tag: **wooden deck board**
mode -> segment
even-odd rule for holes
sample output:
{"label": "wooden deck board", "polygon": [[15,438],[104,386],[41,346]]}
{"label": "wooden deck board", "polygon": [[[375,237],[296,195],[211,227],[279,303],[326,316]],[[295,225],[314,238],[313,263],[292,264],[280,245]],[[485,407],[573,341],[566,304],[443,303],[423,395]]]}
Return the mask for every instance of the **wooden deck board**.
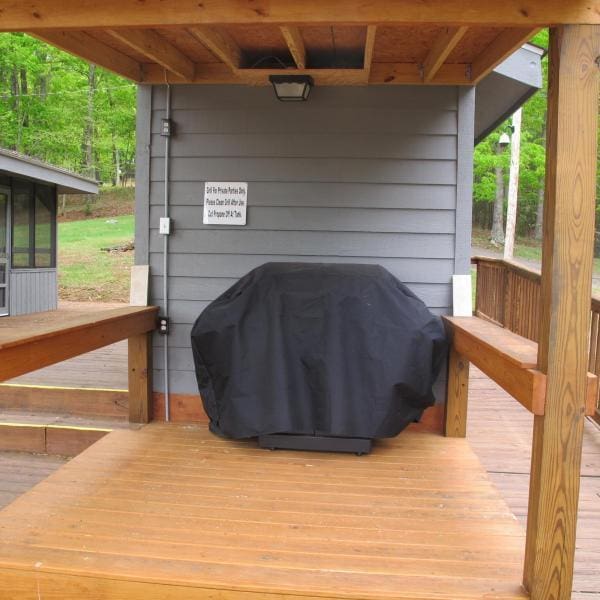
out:
{"label": "wooden deck board", "polygon": [[4,507],[44,479],[65,463],[66,459],[52,456],[34,455],[16,452],[0,452],[0,508]]}
{"label": "wooden deck board", "polygon": [[[467,439],[514,514],[525,524],[527,509],[533,422],[531,415],[502,389],[477,369],[472,369],[470,385],[469,419]],[[600,600],[600,428],[587,418],[584,429],[581,483],[575,559],[575,570],[572,600]]]}
{"label": "wooden deck board", "polygon": [[0,585],[9,600],[36,598],[38,587],[42,598],[105,598],[109,588],[113,597],[170,598],[176,588],[187,598],[281,597],[438,599],[485,598],[524,598],[519,586],[522,566],[523,530],[494,489],[465,440],[447,439],[431,434],[409,432],[377,445],[373,454],[366,457],[259,450],[253,443],[221,441],[201,426],[153,424],[138,431],[120,430],[109,434],[0,513]]}

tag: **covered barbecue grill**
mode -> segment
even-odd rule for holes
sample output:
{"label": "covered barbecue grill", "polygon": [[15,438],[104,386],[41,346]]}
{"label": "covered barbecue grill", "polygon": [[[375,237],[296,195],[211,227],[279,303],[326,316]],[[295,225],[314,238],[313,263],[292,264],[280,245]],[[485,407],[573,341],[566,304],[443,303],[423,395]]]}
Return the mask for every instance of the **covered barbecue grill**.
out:
{"label": "covered barbecue grill", "polygon": [[206,308],[192,329],[192,345],[199,389],[212,432],[235,439],[273,434],[366,439],[395,436],[411,423],[419,419],[424,409],[434,403],[432,387],[442,364],[446,343],[443,325],[407,287],[379,265],[345,264],[268,263],[250,272]]}

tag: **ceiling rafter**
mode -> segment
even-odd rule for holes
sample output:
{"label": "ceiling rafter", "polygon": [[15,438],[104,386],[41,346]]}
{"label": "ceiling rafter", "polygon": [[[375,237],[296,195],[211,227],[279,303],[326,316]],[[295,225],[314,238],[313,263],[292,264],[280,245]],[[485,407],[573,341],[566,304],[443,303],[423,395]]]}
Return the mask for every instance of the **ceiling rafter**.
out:
{"label": "ceiling rafter", "polygon": [[[227,84],[270,85],[268,79],[270,74],[290,74],[290,69],[241,69],[233,71],[226,65],[213,63],[211,64],[197,64],[194,83],[203,84]],[[423,84],[420,67],[417,63],[372,63],[369,83],[374,84],[402,85],[407,84]],[[364,69],[321,69],[307,69],[292,71],[296,74],[311,75],[316,85],[366,85]],[[472,85],[466,74],[466,64],[444,64],[434,79],[429,83],[433,85]],[[164,82],[162,69],[158,65],[148,64],[144,66],[144,83],[159,84]],[[185,82],[176,79],[172,83]]]}
{"label": "ceiling rafter", "polygon": [[137,82],[142,82],[142,65],[130,57],[97,40],[85,32],[57,31],[38,31],[29,33],[35,37],[54,46],[124,77]]}
{"label": "ceiling rafter", "polygon": [[242,53],[240,48],[230,35],[223,31],[219,31],[213,28],[202,26],[188,27],[188,32],[204,45],[218,58],[232,70],[238,70],[242,63]]}
{"label": "ceiling rafter", "polygon": [[294,26],[281,26],[280,29],[292,56],[298,69],[306,69],[306,48],[299,28]]}
{"label": "ceiling rafter", "polygon": [[448,57],[456,46],[464,36],[469,28],[465,26],[459,27],[446,27],[442,33],[435,41],[423,64],[423,81],[427,83],[433,79]]}
{"label": "ceiling rafter", "polygon": [[377,29],[376,25],[369,25],[367,28],[365,44],[364,48],[363,69],[364,70],[367,82],[368,82],[371,70],[373,58],[375,41]]}
{"label": "ceiling rafter", "polygon": [[134,49],[152,61],[160,65],[174,74],[186,80],[191,81],[194,77],[195,65],[190,59],[164,38],[154,31],[150,30],[109,30],[110,35]]}
{"label": "ceiling rafter", "polygon": [[511,54],[527,42],[538,32],[540,28],[517,28],[515,29],[507,29],[500,33],[491,43],[473,62],[471,66],[471,79],[473,84],[476,84]]}

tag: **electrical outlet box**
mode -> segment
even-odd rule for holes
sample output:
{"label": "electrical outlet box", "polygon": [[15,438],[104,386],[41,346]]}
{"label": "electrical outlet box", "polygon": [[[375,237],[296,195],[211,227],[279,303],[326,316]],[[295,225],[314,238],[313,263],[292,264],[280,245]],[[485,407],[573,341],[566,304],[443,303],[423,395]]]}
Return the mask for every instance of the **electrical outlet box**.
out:
{"label": "electrical outlet box", "polygon": [[165,316],[159,316],[157,320],[158,332],[159,334],[164,335],[168,335],[169,331],[169,318]]}
{"label": "electrical outlet box", "polygon": [[162,235],[169,235],[171,232],[171,219],[167,217],[161,217],[159,223],[159,233]]}
{"label": "electrical outlet box", "polygon": [[161,121],[161,133],[160,131],[161,136],[166,137],[171,137],[173,128],[171,119],[163,118]]}

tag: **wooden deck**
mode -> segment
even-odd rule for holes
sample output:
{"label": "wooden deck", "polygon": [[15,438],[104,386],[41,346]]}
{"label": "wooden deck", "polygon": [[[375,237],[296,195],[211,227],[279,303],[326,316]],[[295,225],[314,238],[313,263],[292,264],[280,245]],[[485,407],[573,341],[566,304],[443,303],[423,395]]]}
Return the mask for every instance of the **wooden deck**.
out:
{"label": "wooden deck", "polygon": [[10,503],[47,477],[65,463],[67,459],[55,456],[35,455],[18,452],[0,452],[0,509]]}
{"label": "wooden deck", "polygon": [[37,598],[213,598],[262,597],[268,593],[277,597],[446,599],[525,597],[520,590],[524,533],[494,488],[465,440],[411,432],[379,444],[372,456],[362,457],[259,450],[255,444],[224,441],[209,434],[204,426],[151,424],[138,431],[114,431],[0,512],[0,586],[7,600]]}
{"label": "wooden deck", "polygon": [[[531,414],[496,384],[477,369],[472,367],[469,389],[469,411],[467,440],[512,511],[524,526],[526,521],[533,421]],[[575,571],[572,600],[600,600],[600,428],[590,419],[586,419],[583,443],[582,470],[575,559]]]}

